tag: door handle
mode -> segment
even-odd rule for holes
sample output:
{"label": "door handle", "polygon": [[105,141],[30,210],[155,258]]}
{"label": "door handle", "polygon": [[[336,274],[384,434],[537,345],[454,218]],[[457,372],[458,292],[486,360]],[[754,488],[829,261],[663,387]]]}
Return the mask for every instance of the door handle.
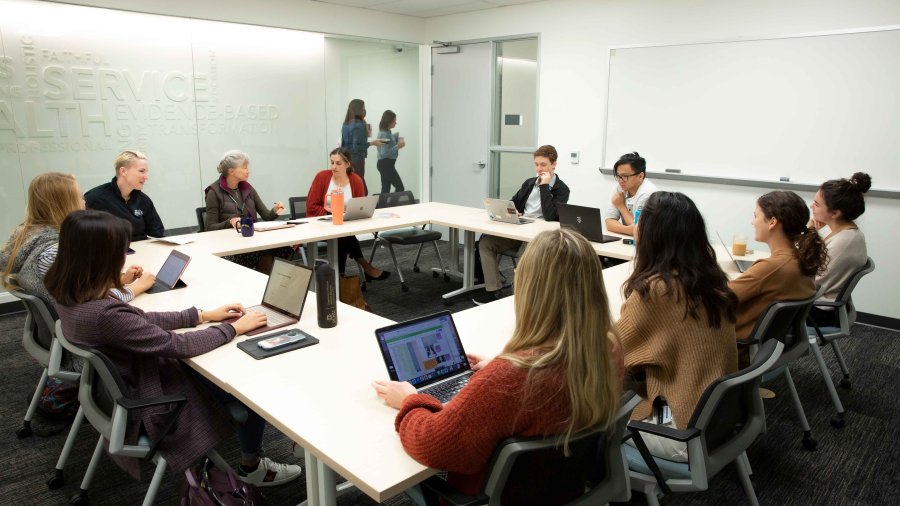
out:
{"label": "door handle", "polygon": [[472,165],[475,165],[481,169],[485,169],[486,167],[486,162],[482,160],[481,160],[477,162]]}

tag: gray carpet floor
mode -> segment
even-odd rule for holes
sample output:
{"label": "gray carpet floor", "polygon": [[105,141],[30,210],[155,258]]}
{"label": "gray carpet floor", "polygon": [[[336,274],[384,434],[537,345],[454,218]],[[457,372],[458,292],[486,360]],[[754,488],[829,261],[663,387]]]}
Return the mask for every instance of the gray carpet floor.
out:
{"label": "gray carpet floor", "polygon": [[[842,343],[852,374],[852,390],[839,390],[847,412],[847,427],[835,430],[829,423],[833,408],[812,357],[804,357],[791,370],[819,447],[814,453],[800,449],[801,432],[785,384],[777,379],[767,386],[777,393],[777,398],[766,400],[768,430],[747,453],[754,471],[753,481],[761,504],[826,504],[871,505],[896,503],[895,489],[900,483],[900,440],[895,433],[896,421],[900,415],[900,404],[894,388],[900,383],[900,333],[867,326],[855,326],[852,337]],[[67,484],[60,490],[49,491],[44,481],[50,477],[68,428],[36,417],[34,424],[36,435],[21,441],[15,436],[40,373],[39,365],[22,349],[21,336],[24,314],[0,316],[0,370],[4,371],[0,399],[0,495],[4,504],[35,504],[62,505],[75,493],[96,442],[97,433],[85,422],[66,468]],[[427,247],[419,264],[423,272],[413,273],[411,267],[416,248],[397,248],[398,259],[410,290],[402,293],[396,272],[388,280],[369,283],[365,296],[375,312],[393,320],[401,320],[445,309],[456,311],[472,307],[471,294],[458,297],[447,307],[440,295],[460,286],[458,279],[448,283],[432,277],[429,269],[438,263]],[[147,465],[142,482],[134,481],[107,458],[103,458],[91,488],[91,503],[98,505],[140,505],[152,470]],[[698,504],[719,505],[747,503],[733,470],[727,468],[714,479],[705,493],[675,494],[662,500],[665,505]],[[295,505],[306,498],[303,478],[292,484],[262,490],[271,505]],[[277,461],[303,463],[292,455],[291,442],[270,427],[264,436],[268,455]],[[158,504],[177,504],[182,477],[167,473],[157,500]],[[339,505],[376,504],[365,495],[351,488],[338,496]],[[230,462],[238,460],[237,436],[219,446],[220,453]],[[393,271],[386,249],[376,254],[375,264]],[[823,351],[831,371],[839,371],[831,350]],[[413,504],[402,495],[385,503],[394,506]],[[643,496],[635,493],[629,504],[645,504]],[[504,273],[512,280],[511,264],[503,260]],[[442,243],[442,253],[446,257],[447,245]]]}

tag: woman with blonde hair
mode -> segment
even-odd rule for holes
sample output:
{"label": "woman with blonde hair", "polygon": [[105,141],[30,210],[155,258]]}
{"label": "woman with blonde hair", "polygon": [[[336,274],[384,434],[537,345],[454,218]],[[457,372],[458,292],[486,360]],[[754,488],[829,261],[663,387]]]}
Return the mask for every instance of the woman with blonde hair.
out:
{"label": "woman with blonde hair", "polygon": [[[24,221],[14,231],[0,253],[0,265],[3,269],[2,278],[4,287],[9,290],[21,290],[44,299],[48,303],[52,301],[44,286],[44,277],[56,258],[59,230],[62,222],[72,211],[84,209],[84,200],[74,175],[56,172],[48,172],[36,176],[29,185]],[[121,291],[114,291],[113,295],[127,302],[137,294],[144,292],[155,282],[155,276],[145,272],[138,266],[131,266],[122,276],[122,284],[133,283]],[[48,304],[52,311],[54,305]]]}
{"label": "woman with blonde hair", "polygon": [[84,195],[86,207],[90,209],[105,211],[129,222],[132,227],[132,241],[143,240],[149,237],[163,237],[165,230],[163,224],[150,197],[143,193],[143,188],[149,178],[148,160],[144,154],[135,150],[126,150],[119,154],[114,162],[115,174],[111,182],[93,188]]}
{"label": "woman with blonde hair", "polygon": [[[541,233],[525,249],[515,273],[515,330],[500,356],[490,361],[472,354],[467,357],[476,372],[467,385],[446,406],[430,395],[420,394],[408,383],[376,380],[373,384],[378,396],[391,406],[400,410],[394,422],[405,450],[421,464],[449,471],[448,481],[464,493],[476,493],[483,484],[489,460],[497,445],[508,437],[560,435],[564,448],[573,434],[591,427],[608,427],[613,421],[619,403],[621,362],[604,287],[601,262],[587,240],[577,233],[565,228]],[[584,491],[578,486],[571,490],[544,491],[554,495],[540,500],[555,502],[578,496]]]}

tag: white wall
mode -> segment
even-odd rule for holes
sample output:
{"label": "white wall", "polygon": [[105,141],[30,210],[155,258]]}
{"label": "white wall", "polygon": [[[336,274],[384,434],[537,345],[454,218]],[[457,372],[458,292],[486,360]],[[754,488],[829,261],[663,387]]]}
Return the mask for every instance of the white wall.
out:
{"label": "white wall", "polygon": [[[604,126],[608,47],[618,45],[723,39],[900,24],[900,2],[893,0],[866,0],[851,2],[836,0],[603,0],[556,0],[470,13],[426,19],[427,40],[458,41],[533,33],[541,33],[538,144],[554,144],[560,152],[581,151],[581,164],[571,167],[566,158],[560,159],[558,172],[573,190],[572,203],[604,207],[613,184],[612,179],[599,174]],[[897,234],[878,234],[878,229],[893,229],[900,210],[899,201],[869,198],[867,212],[859,222],[866,232],[870,251],[877,265],[877,275],[870,276],[861,283],[856,301],[861,311],[900,318],[900,305],[880,294],[890,293],[900,281],[900,268],[891,260],[899,247]],[[720,230],[727,235],[739,231],[748,231],[754,198],[767,190],[659,181],[661,188],[689,193],[705,213],[710,231]],[[864,167],[847,167],[847,175],[858,169]],[[647,161],[650,169],[654,168],[652,159]]]}

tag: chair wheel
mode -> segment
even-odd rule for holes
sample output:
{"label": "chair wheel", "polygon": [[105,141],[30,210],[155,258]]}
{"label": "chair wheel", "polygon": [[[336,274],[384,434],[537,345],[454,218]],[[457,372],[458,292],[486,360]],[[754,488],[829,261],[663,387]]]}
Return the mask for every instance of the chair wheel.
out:
{"label": "chair wheel", "polygon": [[443,276],[445,282],[450,282],[451,279],[449,275],[445,273]]}
{"label": "chair wheel", "polygon": [[438,278],[439,276],[439,274],[435,271],[431,273],[433,278]]}
{"label": "chair wheel", "polygon": [[408,286],[406,283],[401,283],[401,289],[403,292],[407,292],[409,291],[409,287]]}
{"label": "chair wheel", "polygon": [[413,272],[417,272],[416,273],[420,272],[420,268],[416,265],[414,265],[413,270]]}
{"label": "chair wheel", "polygon": [[65,478],[62,470],[56,470],[54,476],[47,480],[46,484],[50,490],[57,490],[65,485]]}
{"label": "chair wheel", "polygon": [[840,382],[839,384],[841,388],[849,390],[851,389],[851,381],[847,378],[843,378]]}
{"label": "chair wheel", "polygon": [[830,421],[832,427],[840,429],[846,427],[846,420],[843,413],[839,413],[832,417]]}
{"label": "chair wheel", "polygon": [[809,433],[805,433],[803,437],[802,444],[802,449],[810,451],[815,451],[817,448],[818,442],[809,435]]}
{"label": "chair wheel", "polygon": [[24,422],[23,426],[16,431],[16,435],[18,439],[23,439],[32,436],[33,434],[30,424],[30,422]]}
{"label": "chair wheel", "polygon": [[89,506],[89,501],[88,496],[86,491],[83,491],[78,494],[74,496],[70,499],[69,504],[73,506]]}

